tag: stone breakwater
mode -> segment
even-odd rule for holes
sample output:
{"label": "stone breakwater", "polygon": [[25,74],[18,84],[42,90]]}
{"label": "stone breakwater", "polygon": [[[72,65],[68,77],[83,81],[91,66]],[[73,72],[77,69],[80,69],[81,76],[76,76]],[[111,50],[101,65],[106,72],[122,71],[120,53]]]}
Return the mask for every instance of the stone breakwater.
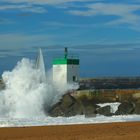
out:
{"label": "stone breakwater", "polygon": [[[136,114],[140,114],[140,89],[86,89],[82,90],[81,89],[74,91],[70,91],[66,94],[55,104],[49,108],[49,112],[48,109],[48,108],[45,103],[44,105],[44,109],[46,114],[54,117],[61,116],[67,117],[71,116],[80,115],[84,115],[87,117],[94,117],[98,114],[107,116],[118,115]],[[116,103],[114,102],[119,102],[120,104],[117,109],[116,112],[111,113],[111,106],[109,105],[101,107],[97,104],[104,103]],[[5,88],[5,85],[3,81],[4,80],[0,80],[0,88],[1,90]],[[135,81],[137,79],[131,80],[130,79],[130,83]]]}
{"label": "stone breakwater", "polygon": [[[63,96],[60,101],[51,107],[49,111],[49,115],[53,117],[61,116],[66,117],[78,115],[85,115],[85,117],[94,117],[98,114],[106,116],[120,115],[139,114],[140,114],[140,94],[139,90],[135,91],[136,90],[131,91],[127,92],[118,92],[119,94],[112,95],[112,92],[104,93],[97,93],[99,94],[91,93],[93,94],[86,92],[86,93],[83,91],[78,91],[78,94],[77,91],[76,91],[72,93],[68,93]],[[115,112],[112,113],[111,111],[111,107],[112,106],[108,105],[102,107],[97,104],[102,103],[112,103],[115,102],[119,102],[120,104]]]}
{"label": "stone breakwater", "polygon": [[86,78],[80,79],[79,83],[80,85],[80,89],[138,89],[140,86],[140,77],[99,77],[97,78]]}

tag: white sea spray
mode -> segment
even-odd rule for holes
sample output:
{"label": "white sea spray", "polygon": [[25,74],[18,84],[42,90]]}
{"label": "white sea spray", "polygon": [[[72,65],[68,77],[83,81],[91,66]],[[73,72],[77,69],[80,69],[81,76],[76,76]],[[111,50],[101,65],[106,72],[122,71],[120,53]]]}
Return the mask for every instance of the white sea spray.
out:
{"label": "white sea spray", "polygon": [[0,92],[0,117],[5,117],[5,116],[18,118],[25,118],[41,116],[47,115],[44,112],[44,104],[46,109],[50,107],[50,106],[58,101],[62,96],[71,86],[66,85],[62,85],[60,81],[60,87],[62,88],[58,88],[58,86],[54,85],[51,79],[51,70],[48,71],[46,75],[46,79],[48,80],[45,81],[39,80],[42,79],[42,74],[40,70],[35,68],[35,63],[31,60],[24,58],[22,60],[18,62],[14,69],[11,71],[7,71],[2,74],[2,77],[6,86],[6,89]]}

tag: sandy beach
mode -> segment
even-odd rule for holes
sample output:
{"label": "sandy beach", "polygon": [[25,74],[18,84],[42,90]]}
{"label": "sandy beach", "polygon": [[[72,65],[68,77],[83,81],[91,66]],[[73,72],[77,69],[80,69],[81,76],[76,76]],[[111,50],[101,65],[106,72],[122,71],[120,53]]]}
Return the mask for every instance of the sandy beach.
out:
{"label": "sandy beach", "polygon": [[125,123],[115,123],[99,124],[81,125],[77,125],[49,126],[32,127],[12,128],[0,128],[0,140],[45,140],[139,140],[140,138],[140,122],[129,122]]}

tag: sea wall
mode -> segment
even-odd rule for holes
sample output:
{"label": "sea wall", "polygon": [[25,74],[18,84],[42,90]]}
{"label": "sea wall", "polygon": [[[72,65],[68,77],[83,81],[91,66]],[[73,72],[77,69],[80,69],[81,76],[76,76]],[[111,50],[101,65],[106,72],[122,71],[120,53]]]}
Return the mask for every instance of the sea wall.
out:
{"label": "sea wall", "polygon": [[[94,117],[98,114],[106,116],[119,115],[139,114],[140,114],[140,90],[96,90],[92,91],[88,90],[81,90],[79,91],[74,91],[70,93],[70,92],[64,95],[59,102],[52,106],[48,112],[50,116],[54,117],[61,116],[66,117],[78,115],[85,115],[85,117]],[[115,112],[112,112],[112,108],[111,105],[115,106],[113,105],[118,105],[116,108]],[[108,103],[106,104],[104,104],[106,106],[99,106],[104,103]]]}
{"label": "sea wall", "polygon": [[85,99],[85,98],[89,100],[92,100],[98,103],[99,101],[99,103],[114,102],[122,102],[126,100],[130,101],[134,99],[133,96],[134,94],[138,94],[139,96],[140,90],[140,89],[101,89],[99,90],[80,90],[74,91],[71,95],[77,99]]}
{"label": "sea wall", "polygon": [[101,77],[99,78],[84,78],[80,79],[79,83],[80,85],[80,89],[136,89],[140,88],[140,77]]}

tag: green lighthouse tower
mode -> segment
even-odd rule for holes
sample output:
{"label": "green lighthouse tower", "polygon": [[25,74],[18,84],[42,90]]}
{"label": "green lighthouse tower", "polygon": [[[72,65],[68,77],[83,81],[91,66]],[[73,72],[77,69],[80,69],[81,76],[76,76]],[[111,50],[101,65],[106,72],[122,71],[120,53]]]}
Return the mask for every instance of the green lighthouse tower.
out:
{"label": "green lighthouse tower", "polygon": [[53,61],[53,80],[54,82],[65,83],[65,84],[69,83],[73,83],[78,82],[79,78],[79,59],[71,57],[71,59],[68,54],[68,50],[69,49],[65,48],[64,55],[64,57],[60,58],[55,58]]}

